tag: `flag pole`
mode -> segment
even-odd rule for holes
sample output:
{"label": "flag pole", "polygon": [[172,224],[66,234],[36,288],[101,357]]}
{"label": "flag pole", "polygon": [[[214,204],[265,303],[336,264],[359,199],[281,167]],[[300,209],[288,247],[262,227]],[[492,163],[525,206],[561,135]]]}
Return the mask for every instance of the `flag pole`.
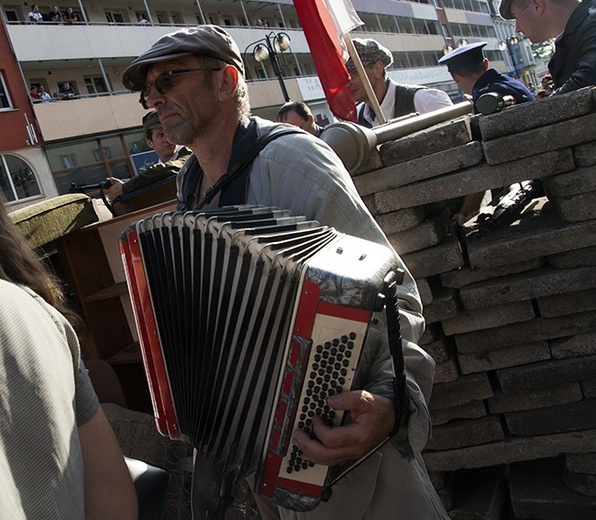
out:
{"label": "flag pole", "polygon": [[369,103],[368,103],[373,109],[375,113],[377,121],[381,124],[386,124],[387,120],[382,112],[379,102],[374,92],[371,84],[361,60],[356,50],[350,35],[349,33],[345,33],[342,38],[347,48],[349,54],[362,81],[366,93],[368,97]]}

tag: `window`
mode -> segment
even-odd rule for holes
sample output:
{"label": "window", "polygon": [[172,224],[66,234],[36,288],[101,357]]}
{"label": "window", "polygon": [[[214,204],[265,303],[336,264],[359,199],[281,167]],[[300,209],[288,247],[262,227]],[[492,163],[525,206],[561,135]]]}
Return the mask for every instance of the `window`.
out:
{"label": "window", "polygon": [[88,94],[95,94],[104,93],[108,92],[108,88],[107,88],[103,76],[91,76],[89,77],[84,77],[85,84]]}
{"label": "window", "polygon": [[0,110],[7,110],[13,108],[12,102],[9,95],[4,78],[4,73],[0,70]]}
{"label": "window", "polygon": [[160,24],[169,24],[169,20],[168,15],[166,11],[156,11],[156,16],[159,23]]}
{"label": "window", "polygon": [[183,18],[181,13],[179,12],[171,12],[172,22],[174,24],[179,25],[183,25]]}
{"label": "window", "polygon": [[21,159],[12,155],[6,154],[0,156],[0,188],[7,202],[21,200],[41,194],[40,188],[33,170]]}
{"label": "window", "polygon": [[118,11],[110,11],[106,10],[105,13],[106,18],[109,23],[125,23],[124,15],[122,12]]}

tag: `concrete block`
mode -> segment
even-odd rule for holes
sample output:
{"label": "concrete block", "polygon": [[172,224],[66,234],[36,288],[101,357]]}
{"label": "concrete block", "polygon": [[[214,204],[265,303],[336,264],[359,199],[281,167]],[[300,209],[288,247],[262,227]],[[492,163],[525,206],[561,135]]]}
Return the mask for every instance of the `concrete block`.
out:
{"label": "concrete block", "polygon": [[596,268],[592,267],[568,269],[554,269],[547,266],[537,270],[486,281],[464,287],[459,291],[463,309],[471,309],[537,298],[545,296],[577,291],[596,287]]}
{"label": "concrete block", "polygon": [[376,220],[385,233],[387,235],[416,227],[423,221],[427,214],[425,206],[417,206],[419,207],[406,208],[388,213],[375,215]]}
{"label": "concrete block", "polygon": [[368,196],[366,196],[362,197],[362,199],[368,209],[373,216],[378,214],[378,210],[377,209],[373,194]]}
{"label": "concrete block", "polygon": [[491,165],[499,164],[554,150],[560,149],[587,142],[592,141],[596,138],[596,113],[591,113],[587,115],[514,134],[505,136],[488,141],[483,141],[483,146],[486,162]]}
{"label": "concrete block", "polygon": [[479,419],[451,421],[444,425],[433,427],[433,433],[432,438],[428,441],[426,449],[431,450],[446,450],[500,441],[505,438],[499,417],[493,416],[487,416]]}
{"label": "concrete block", "polygon": [[596,430],[586,430],[578,432],[571,432],[541,436],[509,439],[498,442],[443,451],[425,451],[424,458],[428,469],[434,471],[455,471],[468,468],[480,468],[521,461],[526,461],[557,456],[564,453],[592,453],[596,444]]}
{"label": "concrete block", "polygon": [[563,480],[563,467],[561,459],[546,459],[511,465],[509,482],[512,508],[514,517],[521,519],[559,520],[593,520],[596,509],[596,499],[581,494],[568,487]]}
{"label": "concrete block", "polygon": [[450,349],[448,344],[447,344],[444,336],[442,336],[435,341],[429,342],[431,343],[422,344],[421,345],[419,341],[419,345],[426,352],[438,363],[443,363],[449,359],[449,355]]}
{"label": "concrete block", "polygon": [[450,358],[445,361],[436,364],[434,378],[434,382],[435,384],[451,382],[456,380],[460,375],[458,367],[455,358]]}
{"label": "concrete block", "polygon": [[546,191],[550,197],[563,197],[596,191],[596,164],[588,167],[575,169],[575,170],[545,178],[543,180]]}
{"label": "concrete block", "polygon": [[504,468],[500,466],[483,470],[465,471],[454,472],[454,487],[453,506],[449,511],[450,520],[501,520],[503,507],[506,501],[503,480]]}
{"label": "concrete block", "polygon": [[[441,283],[444,287],[459,288],[481,281],[532,270],[541,267],[545,261],[542,257],[533,258],[519,262],[510,263],[494,267],[472,269],[467,267],[439,274]],[[596,246],[594,250],[596,256]]]}
{"label": "concrete block", "polygon": [[459,315],[460,311],[459,305],[457,299],[457,292],[453,289],[448,289],[440,288],[436,293],[433,302],[425,307],[424,306],[423,315],[427,323],[433,323],[457,316]]}
{"label": "concrete block", "polygon": [[592,289],[588,289],[579,291],[547,296],[535,299],[541,316],[546,317],[552,317],[583,312],[596,309],[596,290]]}
{"label": "concrete block", "polygon": [[463,376],[452,382],[438,384],[434,385],[429,407],[432,410],[462,405],[474,401],[488,398],[494,395],[487,374],[475,374],[467,376]]}
{"label": "concrete block", "polygon": [[433,302],[433,294],[427,279],[422,278],[417,280],[416,279],[416,283],[420,297],[423,306],[428,305]]}
{"label": "concrete block", "polygon": [[432,484],[435,490],[439,490],[444,489],[447,485],[447,472],[428,472],[429,477]]}
{"label": "concrete block", "polygon": [[501,112],[479,118],[479,124],[482,140],[487,141],[501,136],[519,133],[533,128],[546,126],[561,121],[575,118],[587,114],[593,110],[595,104],[592,90],[587,89],[564,95],[542,99],[537,103],[527,103],[516,105]]}
{"label": "concrete block", "polygon": [[424,349],[428,345],[436,340],[441,336],[441,331],[437,330],[437,326],[429,325],[421,335],[418,339],[418,345],[421,346],[425,345]]}
{"label": "concrete block", "polygon": [[351,172],[352,177],[356,177],[363,174],[383,168],[383,163],[379,151],[376,146],[369,154],[360,166],[355,172]]}
{"label": "concrete block", "polygon": [[551,347],[552,357],[555,359],[565,359],[563,358],[591,355],[596,354],[596,332],[590,332],[592,333],[580,334],[560,340],[551,341]]}
{"label": "concrete block", "polygon": [[555,204],[550,204],[545,197],[531,202],[532,209],[527,208],[513,225],[496,228],[483,235],[479,235],[474,227],[475,221],[464,224],[465,234],[465,241],[471,268],[477,268],[494,267],[505,264],[515,263],[584,247],[596,244],[596,220],[591,220],[570,224],[562,221],[560,216],[553,211]]}
{"label": "concrete block", "polygon": [[596,368],[596,356],[586,356],[559,360],[544,361],[528,365],[498,370],[495,375],[500,384],[503,393],[519,393],[525,391],[534,391],[547,388],[552,385],[569,382],[588,380],[593,378]]}
{"label": "concrete block", "polygon": [[431,410],[431,420],[433,427],[444,424],[455,419],[474,419],[487,416],[487,414],[485,405],[483,400],[477,400],[461,405],[447,408],[435,409]]}
{"label": "concrete block", "polygon": [[451,121],[439,124],[411,134],[402,138],[384,143],[379,148],[383,164],[387,166],[402,163],[414,159],[467,144],[472,140],[472,136],[469,118],[464,117]]}
{"label": "concrete block", "polygon": [[572,403],[518,412],[506,413],[504,417],[509,431],[513,436],[532,436],[575,431],[596,429],[596,399],[584,399]]}
{"label": "concrete block", "polygon": [[596,398],[596,379],[587,378],[581,380],[580,383],[584,397],[587,398]]}
{"label": "concrete block", "polygon": [[495,188],[499,188],[525,180],[542,178],[575,169],[571,149],[564,149],[545,153],[495,166],[490,166],[485,164],[409,185],[378,192],[374,195],[376,205],[380,212],[384,213],[395,210],[460,197],[465,195]]}
{"label": "concrete block", "polygon": [[496,414],[518,411],[529,410],[537,408],[567,404],[581,400],[583,397],[581,388],[579,382],[568,382],[570,383],[554,384],[549,387],[534,391],[524,391],[520,393],[506,394],[497,394],[487,400],[489,409],[491,413]]}
{"label": "concrete block", "polygon": [[591,165],[596,164],[596,141],[586,143],[573,147],[573,152],[575,161],[577,166],[580,167],[590,166]]}
{"label": "concrete block", "polygon": [[566,222],[579,222],[592,219],[596,219],[596,191],[565,197],[554,197],[551,199],[554,207],[561,219]]}
{"label": "concrete block", "polygon": [[517,302],[470,310],[461,310],[456,317],[447,319],[443,318],[442,323],[443,330],[446,335],[460,334],[473,331],[503,326],[511,323],[515,323],[532,319],[536,316],[532,302],[529,300]]}
{"label": "concrete block", "polygon": [[573,473],[583,473],[596,475],[596,453],[587,453],[583,454],[565,454],[565,466],[567,470]]}
{"label": "concrete block", "polygon": [[416,227],[388,235],[388,239],[391,244],[400,255],[406,254],[415,251],[423,250],[441,243],[447,232],[450,221],[448,208],[444,208],[443,212],[431,216]]}
{"label": "concrete block", "polygon": [[582,247],[582,248],[547,256],[547,260],[550,265],[557,268],[567,269],[568,268],[596,266],[596,246],[590,246],[588,247]]}
{"label": "concrete block", "polygon": [[458,268],[464,265],[460,243],[455,236],[447,236],[443,242],[436,246],[401,256],[411,273],[416,279],[428,277]]}
{"label": "concrete block", "polygon": [[361,195],[366,195],[406,185],[476,165],[483,159],[481,144],[477,140],[464,145],[431,154],[409,161],[403,162],[356,177],[354,181],[358,190]]}
{"label": "concrete block", "polygon": [[468,374],[493,370],[522,365],[550,359],[551,353],[547,342],[543,341],[533,343],[496,349],[468,354],[459,354],[458,358],[462,374]]}
{"label": "concrete block", "polygon": [[585,496],[596,497],[596,475],[591,474],[571,473],[565,469],[563,473],[563,480],[568,487]]}

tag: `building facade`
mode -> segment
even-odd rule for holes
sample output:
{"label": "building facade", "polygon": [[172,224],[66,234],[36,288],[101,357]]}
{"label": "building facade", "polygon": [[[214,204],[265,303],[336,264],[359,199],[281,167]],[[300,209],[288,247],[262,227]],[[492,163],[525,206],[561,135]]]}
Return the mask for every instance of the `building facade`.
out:
{"label": "building facade", "polygon": [[[121,73],[128,64],[160,37],[181,27],[205,23],[221,25],[231,33],[244,55],[252,107],[255,114],[273,118],[286,97],[307,101],[321,124],[334,119],[325,102],[308,47],[292,3],[288,0],[257,1],[249,0],[197,0],[193,3],[183,3],[178,0],[164,0],[150,7],[145,0],[124,3],[119,0],[80,1],[73,6],[76,22],[49,21],[50,4],[38,5],[45,21],[36,23],[27,20],[31,5],[0,0],[3,23],[0,45],[0,72],[2,91],[0,95],[0,148],[3,192],[11,209],[45,198],[69,192],[72,185],[94,185],[109,176],[127,178],[135,174],[131,155],[148,150],[139,124],[144,111],[138,101],[138,94],[129,93],[122,85]],[[353,4],[364,24],[351,36],[376,38],[393,52],[394,64],[389,73],[396,81],[429,85],[446,90],[455,100],[462,95],[444,67],[437,67],[437,61],[446,45],[485,40],[491,65],[504,72],[523,71],[512,65],[510,49],[500,50],[499,45],[513,34],[513,25],[498,18],[494,4],[486,0],[433,0],[422,1],[382,0],[374,2],[354,0]],[[270,58],[260,62],[254,58],[255,49],[282,34],[291,44],[286,51],[274,51],[278,66]],[[30,88],[42,86],[51,99],[29,99]],[[60,89],[67,81],[75,93],[71,99],[60,99]],[[59,10],[64,13],[68,5],[59,5]]]}

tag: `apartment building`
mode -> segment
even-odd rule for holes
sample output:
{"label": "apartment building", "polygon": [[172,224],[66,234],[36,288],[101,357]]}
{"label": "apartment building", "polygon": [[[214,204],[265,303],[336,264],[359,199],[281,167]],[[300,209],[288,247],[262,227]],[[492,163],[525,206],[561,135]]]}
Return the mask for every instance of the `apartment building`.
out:
{"label": "apartment building", "polygon": [[[0,0],[3,21],[0,39],[0,185],[11,208],[18,208],[44,198],[68,192],[72,185],[93,185],[110,176],[128,178],[135,174],[133,155],[148,150],[140,126],[143,111],[136,94],[128,92],[121,84],[121,73],[130,62],[161,36],[184,26],[211,23],[227,27],[244,54],[254,114],[272,118],[286,98],[307,101],[322,124],[334,119],[326,104],[307,45],[291,0],[196,0],[186,3],[175,0],[162,0],[158,3],[136,0],[125,3],[120,0],[80,0],[76,3],[58,6],[61,13],[71,6],[78,19],[75,23],[45,21],[33,23],[27,19],[34,4]],[[436,66],[447,45],[454,47],[460,42],[488,41],[487,54],[493,67],[536,84],[529,45],[524,41],[512,41],[513,25],[498,18],[496,7],[490,0],[428,0],[414,1],[392,0],[353,0],[354,6],[365,25],[353,32],[352,37],[373,37],[392,50],[395,62],[389,73],[397,81],[441,87],[456,100],[461,94],[444,67]],[[254,58],[255,50],[264,46],[272,49],[279,67],[270,58],[260,62]],[[31,100],[28,95],[31,87],[42,85],[52,100]],[[72,99],[60,100],[59,89],[65,81],[71,85],[75,94]],[[280,36],[289,40],[288,50],[275,52],[275,39]],[[39,10],[46,19],[53,5],[40,3]]]}

